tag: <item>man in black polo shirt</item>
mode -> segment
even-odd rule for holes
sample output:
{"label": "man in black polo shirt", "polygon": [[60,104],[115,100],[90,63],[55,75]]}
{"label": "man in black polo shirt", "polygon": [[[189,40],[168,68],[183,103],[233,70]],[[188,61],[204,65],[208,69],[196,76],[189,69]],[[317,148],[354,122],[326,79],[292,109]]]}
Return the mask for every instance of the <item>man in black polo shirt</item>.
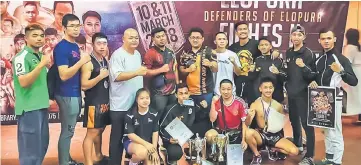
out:
{"label": "man in black polo shirt", "polygon": [[286,59],[287,65],[285,69],[288,77],[287,80],[286,87],[288,95],[289,112],[289,116],[291,123],[293,131],[294,142],[301,152],[303,151],[302,142],[302,128],[300,122],[301,117],[301,122],[306,134],[307,144],[306,143],[307,151],[304,157],[300,164],[300,165],[304,165],[313,164],[314,151],[315,147],[315,137],[314,128],[307,125],[308,93],[308,86],[315,75],[316,66],[315,63],[315,57],[310,49],[304,46],[305,33],[305,29],[301,26],[295,26],[291,31],[291,40],[294,46],[287,50],[286,55]]}
{"label": "man in black polo shirt", "polygon": [[176,98],[174,94],[175,92],[175,88],[177,80],[176,59],[173,51],[166,47],[167,39],[166,32],[164,28],[159,27],[152,30],[151,33],[152,39],[154,46],[149,49],[144,56],[143,60],[145,65],[148,69],[146,77],[150,78],[149,85],[148,83],[150,89],[152,93],[152,107],[160,112],[160,116],[162,116],[165,106],[176,102]]}
{"label": "man in black polo shirt", "polygon": [[[243,54],[248,54],[254,59],[255,59],[262,54],[261,53],[258,48],[258,41],[249,38],[249,33],[248,24],[244,22],[239,22],[235,24],[235,30],[237,35],[239,39],[239,41],[233,44],[228,49],[234,52],[239,56],[240,60],[242,60]],[[247,75],[243,75],[237,76],[235,80],[236,88],[236,95],[242,97],[249,105],[257,99],[257,97],[253,89],[253,82],[250,81],[253,80],[255,76],[253,72],[254,70],[254,65],[250,65],[248,69],[251,72]]]}

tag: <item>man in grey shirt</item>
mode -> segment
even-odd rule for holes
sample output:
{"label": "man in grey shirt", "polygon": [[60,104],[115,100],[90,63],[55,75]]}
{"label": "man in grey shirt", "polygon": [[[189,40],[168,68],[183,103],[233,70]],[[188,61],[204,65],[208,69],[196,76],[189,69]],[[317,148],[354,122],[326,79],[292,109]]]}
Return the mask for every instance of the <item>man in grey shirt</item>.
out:
{"label": "man in grey shirt", "polygon": [[110,61],[110,106],[111,130],[109,150],[110,159],[109,161],[109,165],[119,165],[121,161],[123,144],[122,143],[122,139],[124,132],[124,117],[127,111],[133,104],[135,100],[135,94],[137,90],[143,87],[143,78],[142,76],[146,75],[147,68],[141,65],[141,55],[136,49],[139,44],[139,37],[138,32],[134,29],[130,28],[125,31],[123,37],[123,45],[112,54]]}

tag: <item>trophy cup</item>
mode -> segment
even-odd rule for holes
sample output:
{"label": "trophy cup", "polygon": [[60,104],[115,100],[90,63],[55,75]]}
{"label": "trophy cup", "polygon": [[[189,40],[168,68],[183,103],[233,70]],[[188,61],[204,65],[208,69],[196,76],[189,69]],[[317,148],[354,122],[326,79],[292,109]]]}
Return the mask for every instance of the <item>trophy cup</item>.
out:
{"label": "trophy cup", "polygon": [[202,163],[201,156],[200,158],[200,153],[206,145],[206,140],[204,137],[203,139],[199,137],[199,135],[197,132],[196,137],[194,140],[190,140],[190,149],[189,149],[191,160],[192,158],[192,153],[193,147],[197,154],[196,157],[196,163],[197,165],[201,165]]}
{"label": "trophy cup", "polygon": [[228,140],[227,136],[223,134],[218,134],[220,135],[217,135],[216,139],[216,143],[218,147],[219,151],[218,160],[218,162],[224,162],[224,158],[225,148],[226,145]]}

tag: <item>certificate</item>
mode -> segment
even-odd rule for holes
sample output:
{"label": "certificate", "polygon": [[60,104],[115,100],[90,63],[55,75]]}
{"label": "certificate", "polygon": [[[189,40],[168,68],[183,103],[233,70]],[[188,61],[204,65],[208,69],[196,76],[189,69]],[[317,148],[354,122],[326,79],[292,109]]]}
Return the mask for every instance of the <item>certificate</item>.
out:
{"label": "certificate", "polygon": [[231,144],[227,145],[227,165],[243,165],[243,156],[244,152],[242,148],[241,144]]}
{"label": "certificate", "polygon": [[285,122],[285,115],[280,113],[277,111],[273,109],[271,109],[269,113],[268,119],[267,132],[276,133],[280,131],[284,128]]}
{"label": "certificate", "polygon": [[167,125],[165,129],[170,135],[172,138],[177,139],[180,146],[182,146],[194,135],[192,131],[190,131],[188,127],[180,120],[177,118],[175,118],[172,122]]}

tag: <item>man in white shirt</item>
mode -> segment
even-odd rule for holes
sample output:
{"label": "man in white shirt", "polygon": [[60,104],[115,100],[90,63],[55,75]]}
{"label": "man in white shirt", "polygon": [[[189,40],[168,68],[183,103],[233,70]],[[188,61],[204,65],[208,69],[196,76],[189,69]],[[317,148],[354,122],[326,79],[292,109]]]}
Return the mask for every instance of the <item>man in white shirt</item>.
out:
{"label": "man in white shirt", "polygon": [[237,76],[241,74],[241,65],[238,57],[237,54],[227,49],[228,42],[227,35],[223,32],[219,32],[215,35],[215,39],[214,43],[215,43],[217,47],[216,50],[218,65],[218,72],[214,73],[215,75],[215,87],[214,91],[219,97],[220,95],[219,87],[221,80],[226,79],[231,80],[233,84],[233,92],[235,95],[236,89],[234,81],[234,72]]}
{"label": "man in white shirt", "polygon": [[140,53],[136,49],[139,44],[139,37],[138,32],[134,29],[130,28],[125,31],[123,37],[123,45],[112,54],[110,61],[110,104],[111,132],[110,139],[109,152],[110,156],[109,165],[119,165],[121,160],[123,144],[121,139],[122,139],[124,132],[124,117],[129,109],[130,109],[135,100],[136,91],[141,88],[143,88],[143,76],[146,75],[147,68],[141,65],[141,61],[142,62]]}

